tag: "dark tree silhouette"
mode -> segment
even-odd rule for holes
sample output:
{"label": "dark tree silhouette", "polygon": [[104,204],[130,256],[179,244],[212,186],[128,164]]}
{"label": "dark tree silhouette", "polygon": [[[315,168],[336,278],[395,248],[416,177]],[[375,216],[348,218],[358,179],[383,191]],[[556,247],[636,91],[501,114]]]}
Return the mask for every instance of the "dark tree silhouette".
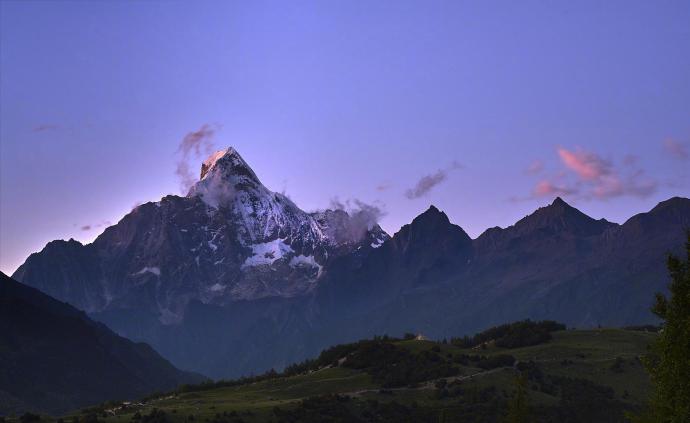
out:
{"label": "dark tree silhouette", "polygon": [[690,422],[690,230],[686,246],[687,257],[684,261],[674,256],[669,256],[667,264],[671,279],[669,287],[670,294],[669,298],[658,293],[652,311],[664,321],[662,331],[652,346],[650,355],[645,359],[645,364],[650,374],[655,390],[650,402],[650,408],[646,413],[638,417],[638,422],[673,423]]}

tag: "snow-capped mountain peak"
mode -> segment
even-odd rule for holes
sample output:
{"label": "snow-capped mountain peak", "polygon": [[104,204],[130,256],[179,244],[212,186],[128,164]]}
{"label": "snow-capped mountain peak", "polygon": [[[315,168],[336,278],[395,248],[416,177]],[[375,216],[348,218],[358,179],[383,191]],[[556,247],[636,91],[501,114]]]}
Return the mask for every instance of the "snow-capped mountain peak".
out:
{"label": "snow-capped mountain peak", "polygon": [[233,147],[229,147],[225,149],[217,151],[212,154],[202,163],[200,179],[203,180],[207,178],[209,174],[220,173],[226,179],[246,179],[256,183],[261,183],[255,173],[247,163]]}
{"label": "snow-capped mountain peak", "polygon": [[188,197],[199,197],[211,207],[217,209],[224,206],[231,207],[233,201],[237,198],[240,191],[252,191],[257,195],[269,192],[261,183],[253,170],[234,148],[230,147],[212,154],[201,164],[200,180],[189,190]]}
{"label": "snow-capped mountain peak", "polygon": [[[167,324],[180,321],[190,300],[219,304],[272,296],[287,297],[302,295],[314,289],[335,258],[348,254],[366,255],[390,238],[375,222],[355,213],[349,214],[343,210],[306,213],[283,194],[273,192],[263,185],[252,169],[233,147],[212,154],[201,165],[200,178],[185,197],[166,196],[160,202],[141,205],[103,233],[90,245],[55,245],[56,250],[73,258],[67,263],[80,263],[79,267],[63,274],[78,275],[48,286],[57,287],[49,293],[92,313],[147,302],[158,313],[160,321]],[[53,254],[47,247],[45,254],[32,256],[19,274],[24,274],[33,262]],[[83,280],[99,281],[82,285]]]}

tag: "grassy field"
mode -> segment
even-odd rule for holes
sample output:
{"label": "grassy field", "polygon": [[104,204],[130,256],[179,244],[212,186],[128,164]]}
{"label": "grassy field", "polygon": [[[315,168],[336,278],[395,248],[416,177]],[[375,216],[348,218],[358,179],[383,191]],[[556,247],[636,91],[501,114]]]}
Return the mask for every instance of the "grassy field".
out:
{"label": "grassy field", "polygon": [[173,420],[186,421],[191,414],[197,420],[203,420],[225,412],[236,412],[249,421],[265,421],[273,408],[277,406],[287,406],[301,399],[326,393],[345,393],[357,390],[375,388],[370,376],[365,373],[343,368],[326,368],[309,374],[263,381],[240,386],[215,389],[207,391],[193,392],[165,396],[151,400],[145,404],[118,411],[113,415],[106,414],[105,421],[120,422],[130,421],[136,411],[145,414],[156,408],[166,411]]}
{"label": "grassy field", "polygon": [[[515,366],[488,370],[455,364],[459,371],[458,375],[443,378],[447,387],[461,387],[461,395],[439,396],[438,379],[416,384],[382,390],[367,372],[343,367],[328,367],[297,376],[283,377],[237,386],[183,393],[174,393],[122,408],[111,406],[99,414],[99,419],[108,422],[130,422],[136,412],[145,415],[155,408],[165,411],[170,420],[180,422],[213,420],[214,416],[236,414],[247,422],[271,421],[274,407],[289,409],[296,406],[305,398],[327,394],[339,394],[353,398],[357,401],[374,400],[381,402],[413,403],[438,410],[455,407],[459,398],[475,395],[489,388],[494,399],[507,401],[511,397],[517,372]],[[393,341],[395,345],[416,354],[433,350],[440,356],[449,359],[460,354],[490,356],[509,353],[521,363],[533,362],[546,375],[586,379],[614,390],[616,400],[635,406],[642,404],[649,394],[650,384],[648,377],[639,360],[656,335],[652,333],[614,329],[594,330],[573,330],[554,332],[552,340],[542,344],[512,349],[500,348],[489,345],[484,348],[464,349],[448,344],[418,340]],[[552,406],[559,403],[559,399],[530,381],[529,388],[530,403],[534,406]],[[81,412],[63,418],[68,421]]]}

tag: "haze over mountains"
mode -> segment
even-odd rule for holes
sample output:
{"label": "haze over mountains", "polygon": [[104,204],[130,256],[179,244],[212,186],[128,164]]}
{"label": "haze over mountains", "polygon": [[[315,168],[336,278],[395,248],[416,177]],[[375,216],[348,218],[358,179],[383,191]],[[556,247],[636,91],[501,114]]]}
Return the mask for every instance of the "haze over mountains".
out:
{"label": "haze over mountains", "polygon": [[13,275],[16,279],[82,309],[126,337],[149,342],[175,365],[214,377],[236,376],[283,366],[313,355],[329,345],[384,333],[421,332],[431,337],[456,336],[477,331],[490,325],[526,318],[559,320],[571,326],[622,325],[654,322],[649,309],[654,292],[666,289],[665,254],[682,250],[686,228],[690,227],[690,200],[676,197],[661,203],[649,212],[636,215],[621,225],[588,217],[559,198],[507,228],[491,228],[474,240],[433,206],[390,238],[365,209],[349,213],[337,209],[308,214],[283,195],[269,191],[239,154],[232,148],[213,154],[202,166],[201,177],[186,197],[168,196],[158,202],[141,205],[87,246],[73,240],[51,242],[40,253],[32,254]]}

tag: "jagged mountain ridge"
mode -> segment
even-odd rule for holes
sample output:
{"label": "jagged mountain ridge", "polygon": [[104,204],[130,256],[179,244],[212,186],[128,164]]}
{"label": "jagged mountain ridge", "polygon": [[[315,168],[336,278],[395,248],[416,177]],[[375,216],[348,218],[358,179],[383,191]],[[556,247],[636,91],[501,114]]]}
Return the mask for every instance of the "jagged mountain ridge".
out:
{"label": "jagged mountain ridge", "polygon": [[[655,293],[666,291],[667,276],[664,259],[668,253],[681,253],[685,240],[685,232],[690,226],[690,200],[676,197],[663,202],[648,212],[636,215],[621,225],[591,218],[559,199],[506,228],[492,228],[468,244],[459,227],[442,218],[436,219],[434,225],[442,225],[446,229],[427,230],[420,219],[416,219],[360,265],[349,266],[351,270],[331,273],[317,292],[323,302],[339,310],[339,318],[352,317],[352,327],[367,327],[369,334],[413,330],[440,337],[472,332],[487,326],[522,318],[542,318],[555,319],[575,326],[622,325],[655,321],[649,309]],[[439,238],[435,233],[445,233],[451,240],[442,240],[442,244],[458,244],[464,247],[454,250],[439,249],[432,259],[411,264],[393,245],[413,242],[408,233],[429,233],[428,239],[415,240],[416,248],[423,251],[428,244]],[[351,314],[352,306],[337,307],[341,303],[363,305]],[[436,215],[437,211],[433,208],[421,215]]]}
{"label": "jagged mountain ridge", "polygon": [[206,303],[223,304],[241,299],[248,300],[271,296],[286,297],[301,295],[310,291],[335,257],[355,251],[362,254],[381,245],[389,236],[372,220],[364,220],[355,212],[352,216],[342,209],[310,213],[304,212],[284,195],[269,191],[235,149],[229,148],[215,153],[202,164],[201,177],[185,197],[167,196],[157,202],[146,203],[136,208],[115,225],[108,228],[92,244],[82,245],[76,241],[53,241],[41,252],[33,255],[14,273],[14,277],[91,313],[130,308],[145,308],[156,313],[163,324],[179,322],[189,301],[196,300]]}

